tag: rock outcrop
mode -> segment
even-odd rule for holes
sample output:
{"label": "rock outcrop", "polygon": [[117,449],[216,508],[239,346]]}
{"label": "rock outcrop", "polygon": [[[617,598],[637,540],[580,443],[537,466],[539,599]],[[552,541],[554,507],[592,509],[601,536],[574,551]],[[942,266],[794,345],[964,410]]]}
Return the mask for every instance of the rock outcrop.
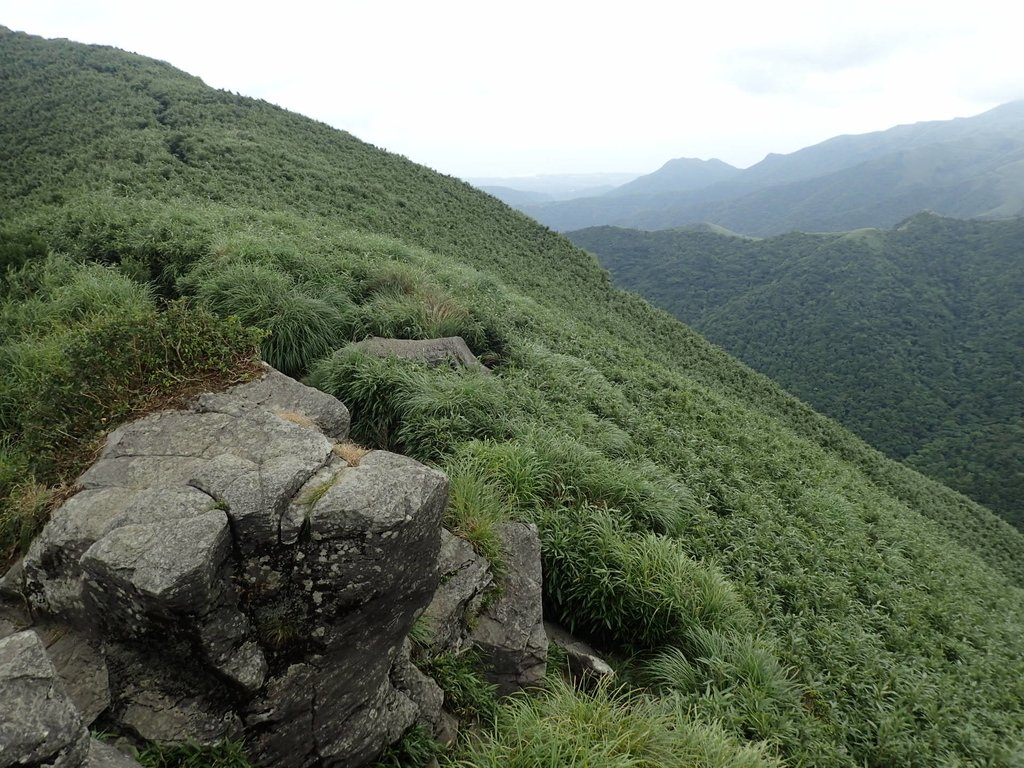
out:
{"label": "rock outcrop", "polygon": [[223,393],[201,395],[188,408],[151,415],[112,431],[98,460],[80,477],[78,490],[53,515],[22,561],[3,576],[0,601],[0,704],[17,708],[17,716],[0,715],[0,766],[132,768],[132,758],[88,738],[86,728],[96,721],[130,741],[210,743],[244,737],[249,756],[264,767],[364,766],[417,722],[446,742],[455,736],[439,685],[413,665],[409,630],[422,615],[428,638],[417,654],[460,653],[475,644],[502,693],[534,686],[544,674],[547,641],[542,622],[539,540],[534,527],[512,522],[500,527],[505,567],[498,585],[489,564],[468,544],[440,527],[447,498],[447,477],[409,458],[381,451],[355,451],[346,443],[349,413],[339,401],[268,369],[261,378]]}
{"label": "rock outcrop", "polygon": [[456,336],[433,339],[416,340],[370,337],[351,346],[369,355],[381,357],[391,356],[425,363],[430,366],[447,365],[454,367],[461,367],[487,374],[491,371],[479,361],[466,344],[462,337]]}
{"label": "rock outcrop", "polygon": [[461,652],[467,644],[469,632],[468,625],[474,621],[481,608],[485,596],[493,585],[493,577],[488,561],[476,552],[468,542],[448,532],[442,530],[439,560],[440,584],[422,618],[426,631],[425,643],[432,655]]}
{"label": "rock outcrop", "polygon": [[[90,737],[85,725],[90,719],[81,713],[65,688],[64,677],[50,660],[58,639],[48,649],[35,631],[27,630],[0,637],[0,748],[0,768],[24,767],[55,768],[141,768],[135,760],[111,746]],[[69,651],[66,647],[55,651],[66,657]]]}
{"label": "rock outcrop", "polygon": [[47,766],[54,768],[76,768],[84,764],[88,757],[90,737],[80,715],[68,695],[41,642],[34,632],[22,631],[0,640],[0,699],[5,713],[0,717],[0,768]]}
{"label": "rock outcrop", "polygon": [[484,605],[471,636],[473,643],[481,650],[489,680],[498,686],[499,695],[537,686],[545,675],[548,643],[543,623],[542,597],[541,548],[536,526],[513,522],[497,526],[505,561],[505,573],[495,599]]}
{"label": "rock outcrop", "polygon": [[187,410],[160,412],[112,432],[98,461],[80,479],[81,490],[58,509],[25,558],[21,584],[34,618],[64,624],[89,640],[70,655],[99,660],[110,694],[86,705],[89,719],[103,711],[110,722],[142,739],[212,741],[244,734],[255,758],[264,765],[362,765],[402,734],[428,708],[440,710],[440,691],[408,664],[405,636],[436,590],[440,521],[447,497],[446,476],[406,457],[373,451],[352,467],[335,453],[335,442],[347,435],[348,413],[338,401],[270,370],[263,378],[225,393],[203,395]]}
{"label": "rock outcrop", "polygon": [[571,634],[568,630],[553,622],[545,622],[545,629],[550,643],[561,649],[565,654],[568,671],[574,683],[583,686],[595,686],[612,679],[615,673],[611,666],[589,645]]}

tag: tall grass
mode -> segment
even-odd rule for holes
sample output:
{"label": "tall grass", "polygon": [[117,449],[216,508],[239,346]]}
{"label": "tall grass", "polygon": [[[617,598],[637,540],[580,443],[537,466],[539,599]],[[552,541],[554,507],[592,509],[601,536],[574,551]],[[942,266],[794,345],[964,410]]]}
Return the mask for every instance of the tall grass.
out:
{"label": "tall grass", "polygon": [[560,766],[584,768],[662,768],[669,766],[685,766],[695,768],[768,768],[782,765],[757,745],[745,744],[718,727],[694,722],[687,712],[669,699],[661,700],[641,695],[601,688],[592,693],[582,693],[559,681],[552,681],[549,688],[533,698],[516,697],[500,710],[496,727],[468,740],[452,763],[460,768],[537,768],[541,766]]}

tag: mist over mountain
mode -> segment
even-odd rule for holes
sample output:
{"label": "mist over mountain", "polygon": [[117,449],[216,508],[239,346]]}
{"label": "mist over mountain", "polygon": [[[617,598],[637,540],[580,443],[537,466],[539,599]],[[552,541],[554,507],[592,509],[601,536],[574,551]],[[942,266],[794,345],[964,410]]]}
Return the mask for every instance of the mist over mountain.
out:
{"label": "mist over mountain", "polygon": [[[541,222],[561,231],[606,224],[650,230],[672,228],[695,222],[713,223],[744,234],[766,236],[791,231],[840,231],[866,227],[891,227],[918,211],[931,210],[945,216],[988,219],[1007,218],[1024,213],[1024,102],[1011,102],[974,117],[918,123],[862,135],[837,137],[787,155],[769,154],[764,160],[719,182],[686,191],[663,191],[644,196],[615,192],[599,199],[523,206],[523,210]],[[624,188],[643,189],[645,176]]]}
{"label": "mist over mountain", "polygon": [[[345,402],[352,416],[348,459],[327,451],[337,472],[288,509],[271,508],[260,524],[281,548],[313,546],[318,509],[367,448],[399,452],[445,473],[451,546],[488,565],[504,591],[517,557],[500,533],[507,522],[536,532],[542,564],[543,612],[616,665],[615,689],[573,681],[560,654],[532,660],[548,672],[530,692],[499,700],[487,680],[494,671],[474,652],[433,653],[416,623],[401,644],[420,669],[395,670],[429,689],[464,738],[435,744],[428,722],[365,748],[365,763],[387,747],[381,764],[450,766],[677,765],[717,768],[1016,765],[1024,751],[1024,535],[982,505],[886,456],[660,309],[617,287],[591,254],[488,194],[308,118],[258,100],[215,89],[166,63],[108,48],[0,30],[0,563],[6,589],[18,580],[16,562],[116,425],[239,376],[255,356]],[[159,755],[179,755],[166,768],[245,768],[253,739],[277,738],[278,713],[265,710],[263,692],[320,675],[297,664],[299,650],[321,665],[317,618],[286,602],[273,614],[259,601],[268,593],[310,593],[299,565],[279,583],[242,570],[216,597],[238,602],[223,624],[248,631],[267,662],[255,678],[217,678],[204,687],[205,702],[229,700],[243,722],[215,721],[228,740],[229,763],[215,761],[195,728],[178,750],[144,741],[118,718],[141,708],[159,722],[161,697],[136,708],[114,700],[93,726]],[[398,339],[462,338],[480,365],[448,366],[369,354],[360,342],[371,336]],[[175,615],[160,613],[161,631],[142,638],[152,647],[204,648]],[[318,744],[322,700],[297,711],[297,762]],[[118,690],[143,682],[147,674],[115,644],[107,649]],[[235,498],[212,498],[197,514],[217,516],[230,539],[240,514]],[[379,586],[372,579],[342,586],[335,626],[355,623],[346,605]],[[367,657],[388,677],[399,648],[375,644],[352,627]],[[133,494],[131,444],[120,443],[128,471],[102,492],[115,498]],[[284,411],[258,423],[295,433],[307,427]],[[241,459],[216,455],[218,481],[233,482]],[[924,230],[955,253],[971,234]],[[338,547],[358,563],[372,530]],[[216,551],[229,570],[242,560],[219,538]],[[191,706],[202,697],[186,684],[175,696]],[[257,429],[245,450],[258,458],[265,446]],[[362,669],[345,669],[353,687],[361,685]],[[84,558],[77,540],[60,557]],[[751,268],[732,261],[740,284]],[[103,527],[84,510],[82,528]],[[987,290],[1019,290],[1005,279]],[[241,503],[263,491],[243,486]],[[956,312],[937,297],[934,312]],[[847,255],[865,252],[852,236]],[[404,508],[388,518],[401,529]]]}
{"label": "mist over mountain", "polygon": [[586,174],[546,174],[517,177],[491,177],[467,178],[467,182],[515,207],[519,206],[518,200],[538,202],[543,200],[558,201],[602,195],[634,180],[639,174],[606,172]]}
{"label": "mist over mountain", "polygon": [[572,241],[596,254],[622,286],[640,293],[826,414],[835,417],[878,448],[992,507],[1020,527],[1024,527],[1024,429],[1024,258],[1024,219],[994,222],[961,221],[921,213],[891,230],[871,229],[838,234],[792,234],[756,241],[702,228],[651,232],[603,227],[568,233]]}

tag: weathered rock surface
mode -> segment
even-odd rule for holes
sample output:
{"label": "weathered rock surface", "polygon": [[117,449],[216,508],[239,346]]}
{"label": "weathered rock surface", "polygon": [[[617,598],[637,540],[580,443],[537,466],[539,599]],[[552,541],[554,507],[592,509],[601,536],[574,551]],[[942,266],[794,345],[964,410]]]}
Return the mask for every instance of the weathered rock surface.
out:
{"label": "weathered rock surface", "polygon": [[488,671],[488,679],[498,686],[498,692],[503,695],[537,685],[545,674],[548,642],[543,623],[541,556],[540,543],[536,526],[513,522],[498,526],[506,568],[504,580],[497,598],[483,609],[471,637],[474,644],[481,649]]}
{"label": "weathered rock surface", "polygon": [[84,724],[88,727],[106,710],[110,703],[109,675],[101,645],[87,635],[59,625],[45,624],[33,627],[46,649],[47,654],[65,685],[68,694],[81,716]]}
{"label": "weathered rock surface", "polygon": [[92,738],[86,768],[141,768],[136,760],[112,746]]}
{"label": "weathered rock surface", "polygon": [[544,626],[550,643],[554,644],[563,650],[566,654],[569,673],[574,681],[586,685],[592,685],[611,678],[615,675],[614,670],[598,654],[592,647],[577,638],[561,626],[551,622],[545,622]]}
{"label": "weathered rock surface", "polygon": [[447,365],[475,370],[485,373],[490,373],[489,369],[481,363],[471,351],[461,337],[455,336],[425,340],[414,340],[371,337],[351,346],[368,354],[381,357],[389,356],[422,362],[432,366]]}
{"label": "weathered rock surface", "polygon": [[90,738],[79,713],[75,708],[37,635],[31,631],[23,631],[0,640],[0,756],[0,768],[43,766],[55,768],[79,768],[88,758]]}
{"label": "weathered rock surface", "polygon": [[480,608],[486,592],[493,585],[493,577],[486,559],[476,553],[470,543],[442,529],[439,559],[440,583],[422,619],[427,631],[427,644],[432,654],[459,652],[466,643],[469,631],[467,617],[474,619]]}
{"label": "weathered rock surface", "polygon": [[[82,489],[58,509],[25,558],[23,589],[35,617],[64,624],[92,638],[92,674],[106,678],[109,691],[84,704],[90,718],[100,711],[125,732],[139,738],[207,743],[243,733],[257,760],[265,766],[363,765],[417,720],[433,723],[440,708],[440,691],[409,664],[405,636],[436,590],[440,521],[447,497],[446,476],[405,457],[372,451],[351,467],[332,451],[336,440],[345,438],[349,417],[342,404],[272,371],[263,378],[224,393],[201,396],[188,410],[160,412],[112,432],[99,459],[80,479]],[[70,656],[83,660],[88,651],[78,646]]]}

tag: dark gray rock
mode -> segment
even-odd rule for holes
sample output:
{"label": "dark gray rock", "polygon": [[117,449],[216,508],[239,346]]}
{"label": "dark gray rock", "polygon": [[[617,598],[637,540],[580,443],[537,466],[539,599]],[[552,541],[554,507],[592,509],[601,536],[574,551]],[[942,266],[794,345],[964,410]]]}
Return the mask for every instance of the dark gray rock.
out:
{"label": "dark gray rock", "polygon": [[505,559],[506,573],[497,598],[483,609],[471,636],[473,643],[482,651],[489,681],[497,685],[499,694],[504,695],[539,684],[545,675],[548,641],[543,625],[541,555],[540,543],[535,525],[512,522],[498,527]]}
{"label": "dark gray rock", "polygon": [[24,572],[23,559],[19,558],[8,569],[0,578],[0,601],[6,601],[20,603],[24,601]]}
{"label": "dark gray rock", "polygon": [[90,718],[104,710],[107,721],[136,738],[207,743],[243,734],[261,763],[268,766],[364,765],[416,721],[435,722],[441,696],[439,688],[409,664],[405,640],[412,623],[428,605],[437,586],[440,520],[447,500],[447,477],[408,458],[383,452],[369,452],[353,467],[334,452],[334,439],[347,433],[348,413],[339,403],[274,372],[225,393],[200,396],[189,409],[155,414],[113,431],[98,461],[80,478],[82,490],[58,509],[25,558],[25,590],[34,613],[96,633],[107,663],[67,673],[102,689],[96,674],[106,671],[109,691],[84,704]]}
{"label": "dark gray rock", "polygon": [[0,640],[0,768],[43,766],[50,768],[77,768],[85,762],[89,749],[88,732],[47,655],[44,646],[34,632],[24,631]]}
{"label": "dark gray rock", "polygon": [[468,626],[479,610],[486,592],[493,585],[493,577],[486,559],[476,553],[468,542],[442,529],[438,566],[440,573],[440,583],[421,619],[427,630],[427,646],[432,655],[461,651],[468,635]]}
{"label": "dark gray rock", "polygon": [[142,685],[130,685],[122,694],[123,705],[118,718],[118,722],[145,740],[173,743],[193,742],[203,745],[213,745],[225,739],[238,737],[242,731],[240,718],[232,712],[213,712],[206,701],[200,697],[184,697],[168,695],[150,681],[144,681]]}
{"label": "dark gray rock", "polygon": [[120,632],[144,632],[150,628],[155,618],[171,620],[181,614],[206,614],[220,594],[216,580],[231,546],[227,515],[222,511],[214,510],[195,518],[163,521],[142,525],[125,525],[111,531],[83,554],[80,563],[86,577],[87,599],[111,626],[116,626]]}
{"label": "dark gray rock", "polygon": [[550,643],[554,644],[565,652],[570,675],[575,682],[585,685],[594,685],[614,677],[615,671],[598,654],[592,647],[574,636],[561,626],[551,622],[545,622],[544,626]]}
{"label": "dark gray rock", "polygon": [[420,716],[419,703],[397,687],[391,677],[409,629],[436,589],[440,520],[448,494],[446,477],[406,457],[372,451],[355,467],[344,467],[309,507],[309,538],[297,544],[288,587],[283,589],[292,605],[303,607],[289,616],[295,623],[294,636],[314,639],[320,652],[272,677],[246,717],[259,762],[266,765],[294,765],[294,755],[306,755],[303,765],[314,759],[307,754],[313,744],[324,762],[356,766],[369,762],[382,748],[398,738]]}
{"label": "dark gray rock", "polygon": [[380,357],[394,357],[426,363],[431,366],[446,365],[465,368],[487,374],[491,372],[473,354],[460,336],[421,340],[396,339],[377,337],[371,337],[351,346],[367,354]]}
{"label": "dark gray rock", "polygon": [[90,746],[86,768],[140,768],[140,764],[132,757],[113,746],[92,738]]}
{"label": "dark gray rock", "polygon": [[102,647],[90,637],[65,626],[53,624],[43,624],[34,627],[44,646],[73,703],[79,712],[86,727],[90,726],[110,705],[109,675]]}
{"label": "dark gray rock", "polygon": [[414,704],[418,714],[417,721],[427,727],[435,737],[444,736],[448,724],[443,717],[443,708],[444,694],[437,683],[418,669],[411,661],[411,646],[407,639],[391,670],[391,682],[395,689],[405,696]]}
{"label": "dark gray rock", "polygon": [[129,640],[109,641],[104,646],[111,681],[112,699],[106,720],[118,731],[139,739],[176,743],[189,742],[211,745],[224,739],[239,738],[242,733],[241,720],[236,710],[238,700],[233,689],[224,685],[218,676],[198,659],[190,658],[192,644],[169,633],[154,644],[140,644]]}

